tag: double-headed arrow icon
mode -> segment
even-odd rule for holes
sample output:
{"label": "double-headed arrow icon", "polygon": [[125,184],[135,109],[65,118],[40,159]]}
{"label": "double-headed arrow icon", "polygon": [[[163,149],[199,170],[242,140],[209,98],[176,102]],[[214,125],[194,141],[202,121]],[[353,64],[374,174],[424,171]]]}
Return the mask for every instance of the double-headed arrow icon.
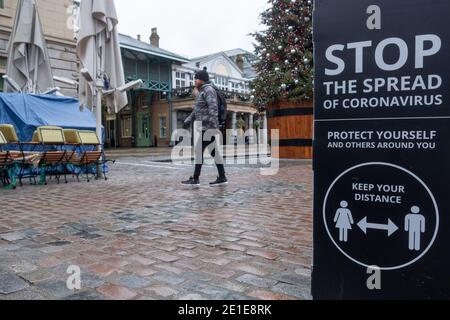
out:
{"label": "double-headed arrow icon", "polygon": [[367,234],[367,229],[384,230],[388,231],[388,237],[389,237],[396,232],[399,228],[389,219],[388,220],[388,225],[369,223],[367,221],[367,217],[363,219],[357,224],[360,229],[366,234]]}

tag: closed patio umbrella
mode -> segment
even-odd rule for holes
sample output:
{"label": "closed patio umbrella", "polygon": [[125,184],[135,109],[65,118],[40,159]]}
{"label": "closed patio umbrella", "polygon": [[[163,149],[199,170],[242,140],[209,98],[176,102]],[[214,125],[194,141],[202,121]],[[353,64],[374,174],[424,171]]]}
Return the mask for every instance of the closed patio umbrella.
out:
{"label": "closed patio umbrella", "polygon": [[[77,34],[77,53],[81,63],[84,72],[80,75],[79,98],[81,105],[95,106],[96,118],[96,131],[100,141],[103,141],[102,132],[102,94],[104,90],[113,89],[123,86],[125,82],[117,28],[118,20],[113,0],[82,0],[78,17],[79,25],[79,30]],[[107,108],[117,113],[128,104],[126,92],[115,91],[105,97]]]}
{"label": "closed patio umbrella", "polygon": [[[37,9],[36,0],[18,0],[15,18],[9,44],[8,52],[7,75],[15,81],[25,93],[41,93],[54,86],[50,63],[49,62],[46,42]],[[6,92],[13,91],[6,82],[5,87]]]}
{"label": "closed patio umbrella", "polygon": [[[94,83],[87,83],[82,75],[80,78],[80,103],[90,106],[96,105],[98,101],[94,101],[94,97],[96,92],[96,86],[104,89],[117,88],[123,86],[125,82],[117,28],[118,20],[115,7],[113,0],[82,0],[79,15],[79,31],[77,37],[77,53],[81,63],[82,67],[88,71]],[[126,92],[116,92],[105,97],[106,104],[110,111],[118,112],[128,104]],[[107,87],[105,88],[105,79],[107,79]]]}

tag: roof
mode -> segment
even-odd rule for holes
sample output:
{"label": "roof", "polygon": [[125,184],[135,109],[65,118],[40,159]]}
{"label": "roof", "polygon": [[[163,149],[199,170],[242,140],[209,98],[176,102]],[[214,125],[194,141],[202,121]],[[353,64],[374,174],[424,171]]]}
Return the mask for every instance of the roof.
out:
{"label": "roof", "polygon": [[235,56],[239,54],[244,55],[252,55],[254,54],[250,52],[240,48],[236,48],[238,49],[234,49],[223,52],[228,56]]}
{"label": "roof", "polygon": [[229,58],[232,63],[236,65],[234,57],[241,54],[244,58],[244,66],[243,75],[245,78],[254,79],[257,75],[256,71],[252,65],[252,61],[256,58],[253,53],[240,48],[236,48],[231,50],[219,52],[191,59],[190,64],[195,65],[196,62],[202,61],[202,62],[210,60],[218,56],[223,55]]}
{"label": "roof", "polygon": [[[225,53],[228,57],[233,58],[237,56],[238,55],[242,55],[244,58],[244,68],[243,72],[245,77],[248,78],[252,79],[256,77],[257,75],[256,71],[253,66],[253,63],[255,59],[256,61],[256,56],[252,53],[242,49],[238,48],[239,49],[235,49],[227,51]],[[234,59],[230,59],[233,60],[234,62]]]}
{"label": "roof", "polygon": [[256,72],[252,66],[252,61],[256,57],[250,52],[239,48],[215,53],[191,59],[187,58],[166,50],[154,46],[149,43],[144,42],[127,35],[119,34],[120,46],[123,48],[140,52],[146,54],[157,56],[181,63],[187,65],[188,67],[195,68],[197,62],[205,62],[220,56],[225,56],[231,63],[235,65],[236,69],[240,71],[235,62],[234,56],[241,55],[244,57],[244,69],[242,73],[245,78],[252,79],[256,77]]}
{"label": "roof", "polygon": [[231,50],[218,52],[211,54],[190,59],[192,60],[190,61],[201,61],[208,60],[213,57],[219,55],[223,53],[224,54],[229,57],[235,56],[239,54],[246,55],[253,55],[252,53],[243,49],[237,48],[238,49],[233,49]]}
{"label": "roof", "polygon": [[174,53],[157,47],[145,42],[136,39],[130,36],[122,34],[119,35],[120,46],[123,48],[141,52],[152,55],[183,63],[189,62],[189,59]]}

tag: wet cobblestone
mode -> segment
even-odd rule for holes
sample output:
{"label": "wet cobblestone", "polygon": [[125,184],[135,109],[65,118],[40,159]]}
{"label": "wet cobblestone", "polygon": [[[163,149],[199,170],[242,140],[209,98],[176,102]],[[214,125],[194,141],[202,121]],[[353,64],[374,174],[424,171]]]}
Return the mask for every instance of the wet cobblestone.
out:
{"label": "wet cobblestone", "polygon": [[[215,179],[214,168],[205,166],[201,189],[186,189],[178,183],[191,175],[192,166],[167,163],[154,163],[144,158],[120,160],[112,169],[108,181],[74,182],[58,185],[53,180],[46,186],[25,186],[16,190],[0,190],[2,205],[0,211],[0,299],[73,299],[77,300],[124,299],[309,299],[311,257],[312,253],[312,177],[311,164],[304,162],[282,162],[279,174],[272,176],[261,176],[257,166],[232,166],[227,169],[230,183],[226,188],[210,188],[207,182]],[[69,290],[66,285],[68,266],[77,265],[81,271],[81,291]]]}

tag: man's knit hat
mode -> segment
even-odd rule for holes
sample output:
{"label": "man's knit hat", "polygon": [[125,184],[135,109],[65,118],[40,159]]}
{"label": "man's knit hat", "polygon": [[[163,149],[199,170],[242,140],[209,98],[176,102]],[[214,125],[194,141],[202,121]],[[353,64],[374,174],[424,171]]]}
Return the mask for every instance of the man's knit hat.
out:
{"label": "man's knit hat", "polygon": [[195,77],[195,79],[201,80],[206,82],[209,81],[209,75],[207,71],[206,66],[203,70],[196,72]]}

